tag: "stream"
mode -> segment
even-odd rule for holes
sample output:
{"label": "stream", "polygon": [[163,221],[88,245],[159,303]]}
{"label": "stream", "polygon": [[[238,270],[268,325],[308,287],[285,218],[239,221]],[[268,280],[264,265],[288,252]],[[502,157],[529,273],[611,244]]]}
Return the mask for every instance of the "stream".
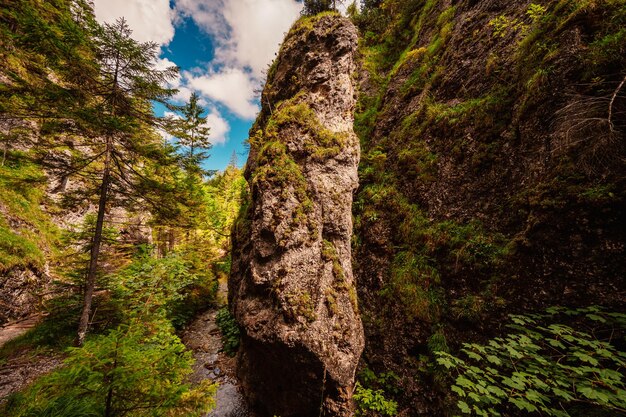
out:
{"label": "stream", "polygon": [[192,382],[198,382],[208,379],[219,384],[216,396],[216,407],[206,417],[253,417],[242,395],[239,391],[238,384],[235,374],[236,359],[228,356],[221,351],[222,347],[220,332],[215,320],[218,311],[210,310],[200,315],[192,321],[182,333],[181,338],[184,344],[193,351],[195,360],[194,373],[191,378]]}

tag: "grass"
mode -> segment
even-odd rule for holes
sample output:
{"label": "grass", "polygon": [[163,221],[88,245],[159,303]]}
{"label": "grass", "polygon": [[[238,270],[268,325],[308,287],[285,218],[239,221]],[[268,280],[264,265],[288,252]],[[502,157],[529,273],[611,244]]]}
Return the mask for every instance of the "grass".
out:
{"label": "grass", "polygon": [[10,152],[5,165],[0,166],[0,270],[7,270],[18,267],[34,267],[42,270],[45,260],[45,254],[51,252],[59,239],[59,230],[46,212],[41,208],[44,201],[44,189],[46,179],[41,169],[24,152]]}
{"label": "grass", "polygon": [[47,317],[35,327],[24,334],[4,344],[0,349],[0,361],[23,354],[23,352],[35,349],[35,351],[44,351],[48,350],[57,352],[61,352],[72,345],[75,337],[78,324],[78,311],[72,310],[61,315],[55,314]]}
{"label": "grass", "polygon": [[[368,81],[359,97],[354,126],[363,148],[359,171],[360,187],[354,203],[355,234],[353,244],[357,269],[381,288],[377,295],[364,293],[370,303],[364,310],[364,323],[375,331],[396,329],[399,314],[402,318],[408,339],[431,352],[455,347],[461,327],[463,332],[485,326],[485,320],[513,307],[502,298],[509,275],[517,276],[510,261],[520,247],[512,234],[504,236],[486,224],[451,213],[448,202],[435,202],[450,176],[441,170],[451,168],[472,177],[460,187],[479,183],[481,174],[508,162],[499,160],[521,141],[549,141],[550,127],[542,108],[567,102],[569,95],[552,93],[565,84],[582,94],[600,98],[609,96],[623,77],[620,72],[626,63],[626,11],[624,0],[537,2],[516,7],[511,3],[506,14],[487,23],[495,15],[466,13],[461,30],[467,30],[468,39],[460,39],[455,25],[456,10],[433,0],[399,1],[384,1],[389,21],[382,28],[362,27],[360,50]],[[502,220],[510,216],[531,216],[521,220],[519,232],[523,236],[525,226],[533,223],[533,213],[558,212],[582,203],[593,207],[614,205],[621,198],[609,180],[572,177],[581,170],[567,158],[559,163],[555,175],[535,185],[522,184],[523,191],[516,193],[498,209]],[[458,59],[476,59],[486,74],[464,82],[453,66]],[[584,33],[579,50],[573,55],[573,33]],[[418,203],[425,199],[439,209],[434,214]],[[365,270],[375,259],[383,273]],[[410,3],[419,5],[408,14],[402,8]],[[460,50],[451,50],[451,39]],[[416,360],[407,354],[401,361]],[[472,195],[482,191],[464,190]],[[432,374],[424,380],[432,384]]]}

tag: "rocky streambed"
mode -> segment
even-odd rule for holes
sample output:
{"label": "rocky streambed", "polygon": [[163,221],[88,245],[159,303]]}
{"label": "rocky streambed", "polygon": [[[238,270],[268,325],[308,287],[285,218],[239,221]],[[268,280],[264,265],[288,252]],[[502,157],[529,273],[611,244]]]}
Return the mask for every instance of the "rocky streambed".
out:
{"label": "rocky streambed", "polygon": [[216,408],[209,413],[207,417],[255,417],[250,411],[239,389],[239,385],[235,373],[236,360],[222,352],[222,343],[219,329],[216,324],[217,311],[212,310],[199,315],[181,334],[182,341],[189,349],[193,351],[195,360],[192,382],[198,382],[209,379],[219,384],[216,396]]}

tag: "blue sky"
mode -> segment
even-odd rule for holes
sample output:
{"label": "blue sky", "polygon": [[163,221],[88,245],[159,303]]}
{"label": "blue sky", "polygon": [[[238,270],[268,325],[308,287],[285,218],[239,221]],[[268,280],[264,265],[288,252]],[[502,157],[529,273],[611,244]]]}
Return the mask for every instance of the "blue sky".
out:
{"label": "blue sky", "polygon": [[[247,156],[244,142],[259,109],[258,98],[256,92],[264,80],[264,71],[273,59],[286,32],[300,13],[301,3],[295,0],[94,0],[97,19],[102,22],[110,22],[122,16],[126,18],[136,40],[141,42],[153,41],[161,45],[161,55],[157,67],[176,65],[181,69],[181,74],[171,85],[180,91],[174,98],[174,103],[183,104],[193,91],[201,96],[201,104],[206,108],[213,146],[205,168],[221,170],[228,165],[234,150],[237,154],[240,167],[244,164]],[[155,111],[159,116],[165,114],[165,108],[156,106]]]}
{"label": "blue sky", "polygon": [[[210,65],[214,58],[215,50],[211,36],[199,28],[192,18],[186,17],[177,22],[173,39],[168,45],[162,48],[162,57],[171,61],[184,71],[194,68],[201,68]],[[211,151],[211,155],[205,163],[205,169],[212,169],[222,170],[228,165],[234,151],[236,153],[239,167],[245,163],[247,156],[247,151],[243,144],[247,138],[252,121],[239,118],[218,102],[210,103],[216,106],[223,118],[229,124],[229,132],[225,134],[225,141],[214,144]],[[165,109],[157,106],[154,111],[160,116],[164,115]]]}

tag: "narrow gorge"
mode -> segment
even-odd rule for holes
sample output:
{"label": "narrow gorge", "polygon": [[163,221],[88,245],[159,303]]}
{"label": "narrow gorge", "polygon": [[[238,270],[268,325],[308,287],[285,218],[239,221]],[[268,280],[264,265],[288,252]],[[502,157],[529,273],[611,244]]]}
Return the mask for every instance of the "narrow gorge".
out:
{"label": "narrow gorge", "polygon": [[[555,305],[578,308],[596,305],[623,312],[625,293],[624,141],[626,90],[622,90],[625,46],[620,24],[626,18],[623,3],[585,5],[572,3],[387,1],[351,13],[359,32],[358,47],[354,27],[347,19],[330,13],[300,19],[290,30],[270,71],[262,97],[263,109],[252,130],[246,176],[251,188],[251,202],[238,218],[230,283],[231,306],[244,334],[238,368],[248,397],[266,416],[350,415],[349,408],[336,407],[353,393],[355,365],[363,345],[360,329],[363,320],[365,349],[359,363],[356,399],[360,415],[450,415],[444,368],[436,366],[438,352],[456,352],[466,344],[505,334],[508,315],[538,312]],[[351,136],[352,110],[356,94],[354,129],[360,138],[359,188],[355,177],[356,145]],[[352,220],[348,212],[354,189]]]}
{"label": "narrow gorge", "polygon": [[[0,325],[0,416],[208,417],[527,417],[626,417],[626,0],[217,0],[125,1],[125,8],[116,0],[22,1],[1,5],[0,21]],[[160,34],[158,42],[137,41]]]}

